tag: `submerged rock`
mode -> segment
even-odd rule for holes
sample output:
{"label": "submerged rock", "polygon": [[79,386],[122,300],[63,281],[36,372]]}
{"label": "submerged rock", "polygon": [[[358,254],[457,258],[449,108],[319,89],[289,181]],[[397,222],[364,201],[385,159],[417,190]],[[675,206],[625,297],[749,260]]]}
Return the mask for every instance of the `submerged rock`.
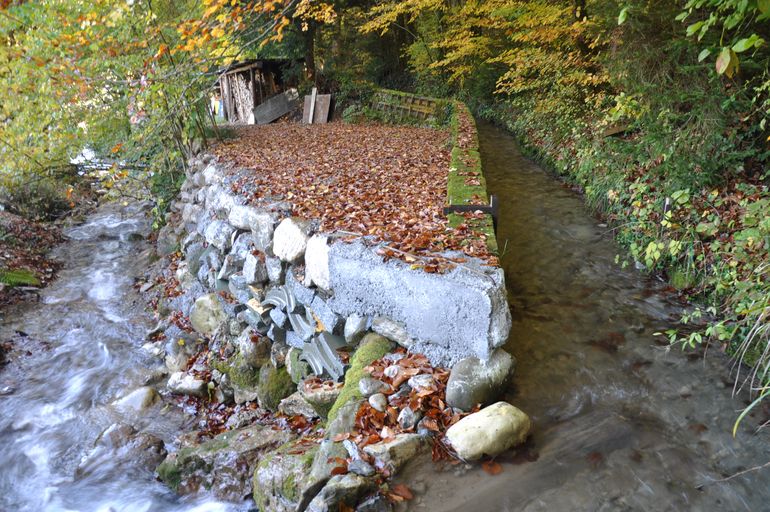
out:
{"label": "submerged rock", "polygon": [[525,413],[512,405],[505,402],[498,402],[460,420],[447,430],[446,436],[459,457],[465,460],[476,460],[485,455],[490,456],[496,456],[512,447],[525,441],[531,426],[531,420]]}
{"label": "submerged rock", "polygon": [[486,404],[498,397],[512,375],[515,365],[515,359],[503,349],[496,349],[488,361],[484,362],[475,357],[466,358],[460,361],[452,368],[446,390],[446,402],[449,406],[468,411],[478,404]]}
{"label": "submerged rock", "polygon": [[[97,473],[101,468],[110,469],[116,466],[128,466],[146,471],[153,471],[157,466],[167,455],[163,441],[148,433],[138,433],[132,426],[120,424],[113,424],[102,432],[96,440],[92,451],[82,459],[76,470],[75,477],[80,478]],[[114,477],[106,470],[103,476],[108,478]]]}
{"label": "submerged rock", "polygon": [[259,425],[252,425],[247,427],[221,434],[210,440],[196,446],[184,448],[175,453],[170,454],[157,469],[158,477],[180,495],[194,494],[207,489],[220,499],[235,501],[243,500],[252,490],[251,476],[262,455],[288,442],[293,436],[288,432]]}
{"label": "submerged rock", "polygon": [[149,408],[159,400],[160,396],[154,388],[148,386],[144,386],[136,389],[113,402],[114,407],[121,412],[126,413],[139,413]]}

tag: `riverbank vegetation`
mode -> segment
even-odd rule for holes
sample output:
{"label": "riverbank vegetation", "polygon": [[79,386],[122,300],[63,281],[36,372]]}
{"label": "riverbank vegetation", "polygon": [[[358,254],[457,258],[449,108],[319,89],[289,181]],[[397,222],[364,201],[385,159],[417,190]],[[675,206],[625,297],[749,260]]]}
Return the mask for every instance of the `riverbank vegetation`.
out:
{"label": "riverbank vegetation", "polygon": [[682,294],[702,305],[686,315],[680,331],[667,333],[673,341],[693,346],[710,340],[753,367],[752,384],[762,395],[770,366],[768,347],[770,217],[768,183],[768,22],[770,3],[764,0],[623,0],[512,0],[373,2],[308,1],[236,2],[217,0],[174,2],[33,2],[0,0],[0,185],[15,194],[27,189],[33,177],[46,191],[57,188],[54,173],[87,147],[115,164],[104,176],[105,187],[117,187],[128,179],[151,180],[158,199],[156,212],[160,220],[182,177],[187,157],[219,136],[207,103],[218,70],[237,59],[278,55],[296,60],[287,71],[303,94],[313,85],[336,94],[338,113],[362,113],[373,84],[434,96],[463,98],[479,116],[504,125],[519,136],[532,155],[548,164],[583,192],[588,205],[603,215],[626,252],[617,261],[666,277]]}

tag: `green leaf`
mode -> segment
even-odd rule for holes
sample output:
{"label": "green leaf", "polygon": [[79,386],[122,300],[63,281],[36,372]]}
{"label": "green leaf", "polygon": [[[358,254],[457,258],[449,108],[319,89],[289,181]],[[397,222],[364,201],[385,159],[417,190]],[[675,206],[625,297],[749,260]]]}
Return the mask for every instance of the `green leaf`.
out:
{"label": "green leaf", "polygon": [[738,427],[741,422],[745,417],[751,410],[765,399],[770,393],[770,388],[765,388],[763,392],[750,404],[744,409],[738,417],[733,427],[732,433],[734,438],[736,436]]}
{"label": "green leaf", "polygon": [[736,52],[736,53],[740,53],[750,49],[754,47],[755,41],[755,35],[750,38],[744,38],[738,41],[732,46],[732,50]]}
{"label": "green leaf", "polygon": [[620,12],[618,18],[618,22],[617,20],[618,25],[622,25],[627,19],[628,9],[628,7],[623,7]]}
{"label": "green leaf", "polygon": [[709,49],[704,49],[699,53],[698,58],[698,62],[702,62],[704,60],[711,54],[711,50]]}
{"label": "green leaf", "polygon": [[757,6],[760,12],[764,15],[770,14],[770,0],[757,0]]}
{"label": "green leaf", "polygon": [[688,26],[686,30],[686,33],[688,37],[693,35],[700,30],[704,24],[703,20],[695,23]]}

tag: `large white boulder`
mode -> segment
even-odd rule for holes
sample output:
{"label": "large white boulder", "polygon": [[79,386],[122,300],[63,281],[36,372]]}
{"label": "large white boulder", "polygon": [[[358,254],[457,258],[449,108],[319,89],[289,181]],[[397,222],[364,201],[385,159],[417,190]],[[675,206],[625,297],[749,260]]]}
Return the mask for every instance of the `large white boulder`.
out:
{"label": "large white boulder", "polygon": [[525,441],[531,426],[531,420],[525,413],[512,405],[505,402],[498,402],[462,419],[447,430],[446,436],[459,457],[468,461],[477,460],[484,456],[495,456]]}
{"label": "large white boulder", "polygon": [[285,218],[278,226],[275,230],[273,242],[273,251],[276,256],[282,260],[291,263],[297,263],[303,258],[310,236],[312,230],[311,223],[302,219],[292,218]]}

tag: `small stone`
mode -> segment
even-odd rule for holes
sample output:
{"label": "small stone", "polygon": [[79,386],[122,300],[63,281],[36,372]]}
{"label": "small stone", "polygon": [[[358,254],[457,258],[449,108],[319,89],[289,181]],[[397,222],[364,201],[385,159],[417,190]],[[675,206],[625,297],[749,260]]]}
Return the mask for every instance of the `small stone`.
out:
{"label": "small stone", "polygon": [[283,281],[284,277],[285,269],[283,264],[279,258],[267,256],[265,262],[266,268],[267,270],[268,278],[271,283],[279,283]]}
{"label": "small stone", "polygon": [[369,319],[365,317],[356,314],[352,314],[346,319],[344,329],[344,335],[346,342],[350,345],[354,345],[360,342],[366,333],[369,323]]}
{"label": "small stone", "polygon": [[244,258],[243,271],[243,275],[247,284],[261,284],[268,281],[268,273],[266,265],[261,258],[250,253]]}
{"label": "small stone", "polygon": [[285,218],[278,226],[275,230],[273,241],[273,253],[284,262],[295,263],[299,261],[303,258],[310,236],[312,230],[310,222],[296,218]]}
{"label": "small stone", "polygon": [[399,388],[397,392],[392,394],[388,396],[388,400],[390,404],[392,404],[400,400],[400,399],[408,397],[411,392],[411,387],[406,383]]}
{"label": "small stone", "polygon": [[342,444],[345,449],[348,453],[350,460],[348,464],[348,470],[353,473],[364,476],[370,476],[375,473],[375,469],[373,466],[363,459],[361,451],[353,441],[349,440],[344,440]]}
{"label": "small stone", "polygon": [[386,408],[387,410],[388,403],[387,399],[385,395],[381,393],[377,393],[372,395],[367,399],[372,408],[380,412],[385,412]]}
{"label": "small stone", "polygon": [[208,396],[208,386],[206,382],[182,371],[179,371],[172,374],[169,378],[167,385],[168,388],[172,393],[204,397]]}
{"label": "small stone", "polygon": [[375,316],[372,325],[372,330],[377,333],[391,340],[408,349],[409,349],[414,345],[414,341],[407,331],[405,327],[400,323],[383,316]]}
{"label": "small stone", "polygon": [[302,382],[298,387],[303,396],[311,405],[321,418],[326,419],[331,408],[341,392],[342,384],[335,383],[328,381],[316,386],[312,386],[307,382]]}
{"label": "small stone", "polygon": [[383,373],[385,376],[391,379],[395,378],[398,374],[400,370],[399,371],[399,366],[395,365],[391,365],[387,367],[386,367]]}
{"label": "small stone", "polygon": [[473,356],[460,361],[452,368],[446,390],[446,402],[449,406],[468,411],[478,404],[485,404],[494,399],[502,392],[515,367],[515,359],[502,349],[496,349],[488,361],[483,362]]}
{"label": "small stone", "polygon": [[397,472],[411,459],[429,446],[425,439],[420,435],[409,433],[402,433],[395,436],[393,439],[369,445],[363,448],[364,452],[375,458],[377,467],[388,467],[392,475]]}
{"label": "small stone", "polygon": [[531,426],[531,420],[527,415],[517,408],[505,402],[498,402],[460,420],[447,430],[446,437],[460,458],[468,461],[477,460],[485,455],[494,457],[516,445],[523,443],[526,439]]}
{"label": "small stone", "polygon": [[303,396],[299,391],[298,391],[280,401],[278,408],[279,412],[291,416],[301,415],[311,419],[319,416],[313,407]]}
{"label": "small stone", "polygon": [[271,346],[270,341],[256,334],[251,327],[247,327],[238,337],[235,341],[235,344],[238,348],[239,352],[247,364],[254,368],[260,368],[266,364],[270,364]]}
{"label": "small stone", "polygon": [[402,429],[407,430],[411,430],[415,428],[422,417],[422,413],[419,411],[413,411],[410,407],[406,407],[399,412],[398,418],[398,422]]}
{"label": "small stone", "polygon": [[368,398],[375,394],[384,392],[388,387],[385,383],[379,380],[375,379],[371,377],[363,377],[359,382],[359,390],[364,398]]}
{"label": "small stone", "polygon": [[370,464],[361,459],[353,459],[348,465],[348,471],[355,474],[363,476],[370,476],[375,474],[375,468]]}
{"label": "small stone", "polygon": [[419,391],[433,388],[435,386],[435,382],[432,375],[428,374],[421,374],[411,377],[408,381],[408,383],[411,388]]}
{"label": "small stone", "polygon": [[216,220],[207,225],[204,235],[207,242],[220,250],[225,251],[230,247],[232,237],[236,230],[226,222]]}

